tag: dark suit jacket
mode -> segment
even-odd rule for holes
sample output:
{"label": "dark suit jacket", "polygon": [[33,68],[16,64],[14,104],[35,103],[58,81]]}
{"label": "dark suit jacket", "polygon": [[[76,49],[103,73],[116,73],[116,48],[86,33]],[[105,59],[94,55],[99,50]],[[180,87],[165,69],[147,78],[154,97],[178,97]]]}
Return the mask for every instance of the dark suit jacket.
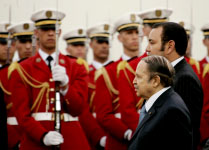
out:
{"label": "dark suit jacket", "polygon": [[193,149],[196,150],[197,148],[197,146],[200,140],[200,134],[199,130],[200,126],[200,121],[202,109],[203,101],[203,92],[201,84],[198,78],[191,67],[186,61],[187,60],[183,59],[174,67],[176,72],[176,74],[174,78],[174,90],[181,96],[189,110],[191,115],[191,119],[193,128],[193,138],[194,144]]}
{"label": "dark suit jacket", "polygon": [[180,96],[171,88],[170,88],[161,95],[156,101],[150,109],[147,114],[142,121],[138,126],[130,142],[129,149],[130,150],[192,150],[192,129],[190,117],[190,114],[185,104]]}
{"label": "dark suit jacket", "polygon": [[5,150],[9,149],[8,148],[8,143],[7,128],[7,121],[6,106],[4,100],[4,94],[1,88],[0,89],[0,149]]}

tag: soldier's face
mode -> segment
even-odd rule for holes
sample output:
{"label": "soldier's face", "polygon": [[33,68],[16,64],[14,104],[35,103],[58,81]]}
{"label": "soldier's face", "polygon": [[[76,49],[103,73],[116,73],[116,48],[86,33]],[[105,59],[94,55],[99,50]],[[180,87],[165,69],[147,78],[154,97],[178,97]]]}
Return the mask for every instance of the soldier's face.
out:
{"label": "soldier's face", "polygon": [[209,38],[205,38],[203,41],[203,43],[207,48],[208,50],[209,48]]}
{"label": "soldier's face", "polygon": [[[56,34],[54,29],[42,30],[44,29],[37,29],[35,33],[39,40],[39,44],[40,48],[48,50],[55,50],[56,38]],[[60,29],[59,32],[59,36],[61,32],[61,31]]]}
{"label": "soldier's face", "polygon": [[18,40],[17,39],[16,45],[16,49],[17,47],[18,54],[20,58],[21,59],[32,56],[32,42],[30,41],[22,42]]}
{"label": "soldier's face", "polygon": [[150,80],[150,74],[147,69],[147,65],[144,61],[140,61],[137,67],[136,72],[135,78],[134,78],[133,82],[137,96],[139,96],[145,99],[148,99],[152,94],[152,80]]}
{"label": "soldier's face", "polygon": [[139,48],[139,39],[138,30],[124,30],[123,32],[122,30],[118,36],[119,41],[123,44],[123,47],[129,51],[137,51]]}
{"label": "soldier's face", "polygon": [[86,49],[85,45],[75,45],[69,44],[66,49],[66,50],[69,54],[73,56],[78,57],[85,59],[86,59],[87,47]]}
{"label": "soldier's face", "polygon": [[[8,47],[7,43],[1,43],[0,41],[0,64],[5,64],[7,59],[7,53]],[[14,55],[15,50],[16,50],[15,44],[14,40],[11,44],[11,46],[9,50],[9,54],[10,58],[9,56],[10,61],[10,63]]]}
{"label": "soldier's face", "polygon": [[109,55],[109,44],[106,42],[100,42],[96,39],[92,39],[90,43],[91,49],[92,47],[94,57],[96,57],[100,59],[107,59]]}
{"label": "soldier's face", "polygon": [[4,64],[5,61],[6,63],[7,55],[7,43],[0,43],[0,63],[3,64]]}
{"label": "soldier's face", "polygon": [[152,29],[149,35],[149,41],[148,45],[146,49],[146,51],[148,55],[157,55],[164,56],[164,44],[163,46],[161,38],[162,30],[163,30],[162,27],[160,27]]}

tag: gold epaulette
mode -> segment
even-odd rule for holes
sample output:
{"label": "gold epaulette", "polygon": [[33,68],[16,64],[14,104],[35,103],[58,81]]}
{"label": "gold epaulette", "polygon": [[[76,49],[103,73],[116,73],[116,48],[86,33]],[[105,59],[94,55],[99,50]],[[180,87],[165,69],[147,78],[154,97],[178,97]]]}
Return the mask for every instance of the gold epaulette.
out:
{"label": "gold epaulette", "polygon": [[120,71],[123,70],[126,78],[127,78],[127,79],[129,83],[131,87],[132,85],[132,83],[128,76],[126,69],[131,72],[131,73],[135,75],[135,71],[133,69],[129,64],[127,61],[121,61],[117,66],[117,77],[119,77]]}
{"label": "gold epaulette", "polygon": [[96,82],[98,78],[102,75],[102,71],[103,67],[95,71],[94,81]]}
{"label": "gold epaulette", "polygon": [[102,75],[103,75],[105,83],[111,95],[112,95],[113,92],[116,96],[117,95],[119,94],[118,90],[116,90],[113,86],[110,78],[105,68],[103,67],[101,68],[95,72],[95,83],[97,79]]}
{"label": "gold epaulette", "polygon": [[124,60],[122,62],[121,60],[117,66],[117,77],[119,77],[119,74],[121,70],[125,70],[127,62],[128,61]]}
{"label": "gold epaulette", "polygon": [[195,65],[197,69],[199,75],[200,73],[200,66],[198,61],[190,57],[189,63],[192,65]]}
{"label": "gold epaulette", "polygon": [[89,72],[89,68],[88,64],[85,60],[81,58],[77,58],[76,62],[80,65],[84,65],[85,68],[87,72]]}
{"label": "gold epaulette", "polygon": [[[36,88],[40,88],[40,92],[38,94],[38,96],[37,96],[35,101],[31,108],[31,112],[37,105],[36,112],[37,112],[39,108],[41,103],[44,96],[45,91],[46,93],[46,98],[48,107],[49,105],[49,99],[48,101],[49,93],[49,83],[47,82],[40,82],[35,79],[26,72],[21,66],[18,62],[14,62],[9,66],[8,71],[8,78],[10,78],[13,71],[16,70],[21,78],[23,82],[25,82],[31,86],[31,87]],[[32,83],[35,82],[36,84]]]}
{"label": "gold epaulette", "polygon": [[203,77],[204,79],[205,75],[209,72],[209,63],[206,65],[205,66],[203,72],[202,78]]}

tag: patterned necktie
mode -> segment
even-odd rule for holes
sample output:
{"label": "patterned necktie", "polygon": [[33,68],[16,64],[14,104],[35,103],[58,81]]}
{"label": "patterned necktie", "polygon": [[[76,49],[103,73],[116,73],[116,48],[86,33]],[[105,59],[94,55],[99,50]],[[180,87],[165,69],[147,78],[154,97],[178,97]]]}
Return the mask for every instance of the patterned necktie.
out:
{"label": "patterned necktie", "polygon": [[53,59],[53,57],[49,55],[46,60],[48,61],[48,66],[51,71],[51,62]]}
{"label": "patterned necktie", "polygon": [[139,123],[139,125],[147,113],[145,108],[145,104],[144,104],[140,111]]}

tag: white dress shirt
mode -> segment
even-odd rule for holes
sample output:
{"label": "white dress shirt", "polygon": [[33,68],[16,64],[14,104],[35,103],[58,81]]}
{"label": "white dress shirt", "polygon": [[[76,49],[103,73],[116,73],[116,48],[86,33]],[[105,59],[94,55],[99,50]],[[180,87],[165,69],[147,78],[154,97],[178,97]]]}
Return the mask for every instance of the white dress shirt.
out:
{"label": "white dress shirt", "polygon": [[161,95],[167,90],[171,87],[170,86],[165,88],[164,88],[159,91],[153,95],[146,101],[145,106],[146,112],[148,112],[153,105],[160,95]]}
{"label": "white dress shirt", "polygon": [[171,64],[174,68],[183,58],[184,60],[184,56],[181,56],[181,57],[177,59],[172,62],[171,63]]}

